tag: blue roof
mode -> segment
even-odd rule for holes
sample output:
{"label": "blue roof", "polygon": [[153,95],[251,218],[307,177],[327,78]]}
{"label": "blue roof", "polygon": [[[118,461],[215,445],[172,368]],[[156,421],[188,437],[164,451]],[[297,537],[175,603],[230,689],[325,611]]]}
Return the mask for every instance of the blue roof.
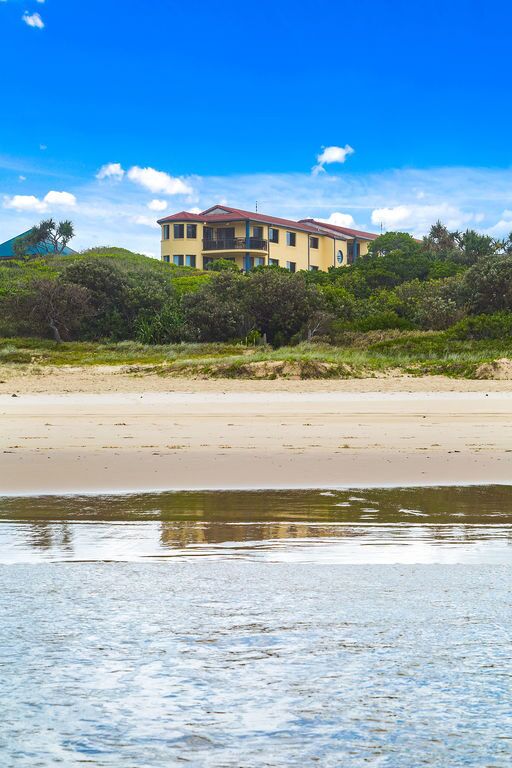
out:
{"label": "blue roof", "polygon": [[[29,230],[20,234],[0,244],[0,259],[15,258],[14,247],[15,241],[28,235],[33,230]],[[47,255],[47,253],[42,253],[33,247],[27,249],[27,255]],[[68,255],[76,253],[77,252],[67,246],[63,250],[58,252],[59,254]],[[47,245],[48,249],[48,255],[54,254],[57,252],[53,250],[51,245],[48,241]]]}

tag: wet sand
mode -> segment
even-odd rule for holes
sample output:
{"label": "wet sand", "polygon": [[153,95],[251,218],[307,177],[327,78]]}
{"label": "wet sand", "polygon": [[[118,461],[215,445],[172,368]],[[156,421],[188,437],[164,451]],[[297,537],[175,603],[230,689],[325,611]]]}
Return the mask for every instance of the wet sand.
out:
{"label": "wet sand", "polygon": [[325,382],[201,382],[164,382],[179,391],[88,394],[0,394],[0,494],[157,491],[178,489],[344,487],[399,485],[443,485],[512,483],[512,392],[506,391],[508,382],[466,382],[474,391],[449,391],[458,383],[447,379],[445,391],[433,391],[427,380],[411,379],[413,390],[422,382],[424,391],[406,391],[403,381],[391,391],[361,391],[361,381]]}

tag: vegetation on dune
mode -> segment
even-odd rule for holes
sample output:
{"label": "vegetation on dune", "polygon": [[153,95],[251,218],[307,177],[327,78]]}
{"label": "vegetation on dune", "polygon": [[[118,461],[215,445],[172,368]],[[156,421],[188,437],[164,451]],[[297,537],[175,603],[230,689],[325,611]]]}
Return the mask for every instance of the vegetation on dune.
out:
{"label": "vegetation on dune", "polygon": [[457,340],[450,337],[449,332],[425,332],[373,331],[368,333],[350,332],[342,346],[307,342],[275,349],[267,345],[250,346],[240,343],[183,343],[167,345],[147,344],[131,341],[112,343],[88,342],[71,342],[60,344],[49,340],[17,338],[0,340],[0,363],[28,365],[40,368],[65,365],[80,366],[98,365],[125,366],[130,373],[139,374],[153,372],[163,376],[186,376],[240,378],[339,378],[377,376],[401,372],[416,376],[427,375],[445,375],[455,377],[476,377],[480,367],[512,353],[510,342],[499,340]]}
{"label": "vegetation on dune", "polygon": [[207,272],[167,264],[120,248],[95,248],[75,255],[45,255],[6,262],[0,266],[0,333],[7,338],[0,346],[0,360],[7,362],[37,362],[41,365],[102,363],[159,366],[161,374],[177,374],[274,377],[278,375],[325,376],[365,375],[399,369],[414,374],[478,375],[479,366],[512,356],[512,237],[502,242],[474,232],[450,232],[438,222],[421,243],[405,233],[385,233],[371,243],[369,254],[348,267],[331,268],[328,272],[301,272],[294,274],[276,267],[258,267],[246,275],[235,270],[232,262],[219,261]]}

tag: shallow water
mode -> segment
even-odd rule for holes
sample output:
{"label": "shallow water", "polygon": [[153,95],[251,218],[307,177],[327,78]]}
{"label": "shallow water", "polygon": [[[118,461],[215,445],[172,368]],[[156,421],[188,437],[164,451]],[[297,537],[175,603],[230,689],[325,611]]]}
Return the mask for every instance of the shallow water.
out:
{"label": "shallow water", "polygon": [[511,587],[512,487],[351,491],[243,493],[189,493],[103,498],[0,499],[0,668],[0,765],[24,768],[55,765],[141,768],[182,764],[210,768],[259,768],[265,766],[388,766],[394,768],[481,766],[504,768],[512,763]]}
{"label": "shallow water", "polygon": [[373,489],[366,492],[344,491],[195,492],[103,497],[52,497],[0,499],[0,562],[11,563],[53,561],[142,561],[173,558],[187,559],[204,558],[310,563],[510,563],[512,550],[512,487],[496,486],[488,488]]}

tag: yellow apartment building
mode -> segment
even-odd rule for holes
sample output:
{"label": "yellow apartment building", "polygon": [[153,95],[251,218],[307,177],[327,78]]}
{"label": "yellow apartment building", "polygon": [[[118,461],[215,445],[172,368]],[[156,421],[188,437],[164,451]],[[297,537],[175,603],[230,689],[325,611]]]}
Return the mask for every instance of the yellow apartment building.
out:
{"label": "yellow apartment building", "polygon": [[225,259],[235,262],[240,269],[247,271],[255,266],[277,266],[286,268],[293,272],[301,270],[324,270],[353,263],[359,256],[367,253],[369,244],[378,235],[309,219],[295,221],[271,216],[257,212],[250,212],[221,205],[216,205],[200,213],[180,212],[158,220],[161,230],[161,259],[165,262],[181,266],[188,266],[204,269],[215,259]]}

